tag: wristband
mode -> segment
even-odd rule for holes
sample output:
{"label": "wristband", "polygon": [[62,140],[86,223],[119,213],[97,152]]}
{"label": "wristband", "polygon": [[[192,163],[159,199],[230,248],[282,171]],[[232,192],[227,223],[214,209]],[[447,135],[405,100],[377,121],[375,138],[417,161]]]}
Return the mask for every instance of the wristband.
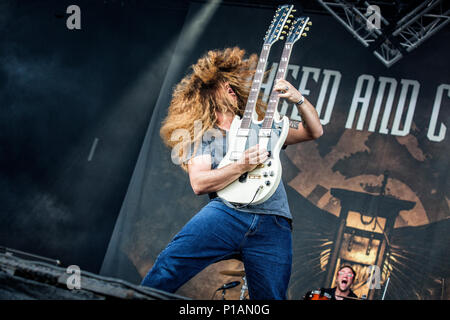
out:
{"label": "wristband", "polygon": [[299,106],[304,103],[304,99],[305,99],[303,95],[302,95],[301,99],[296,103],[294,103],[298,106]]}

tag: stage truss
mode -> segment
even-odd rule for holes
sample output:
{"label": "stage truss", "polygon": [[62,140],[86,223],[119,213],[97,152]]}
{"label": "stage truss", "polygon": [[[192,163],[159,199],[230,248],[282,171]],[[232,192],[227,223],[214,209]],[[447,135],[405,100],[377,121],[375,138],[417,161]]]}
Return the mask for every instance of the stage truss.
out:
{"label": "stage truss", "polygon": [[352,1],[338,0],[316,0],[335,18],[358,40],[366,47],[373,52],[376,57],[387,67],[391,66],[420,45],[449,23],[450,19],[450,1],[442,0],[428,0],[421,3],[408,13],[396,21],[395,20],[387,19],[383,16],[383,2]]}

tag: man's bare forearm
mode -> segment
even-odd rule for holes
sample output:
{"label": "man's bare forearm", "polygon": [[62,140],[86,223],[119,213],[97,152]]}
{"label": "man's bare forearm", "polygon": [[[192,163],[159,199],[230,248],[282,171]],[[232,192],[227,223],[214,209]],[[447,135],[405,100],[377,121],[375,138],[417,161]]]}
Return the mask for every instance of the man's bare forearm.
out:
{"label": "man's bare forearm", "polygon": [[319,138],[323,134],[323,130],[317,112],[313,106],[305,99],[304,103],[297,107],[300,115],[302,118],[302,123],[294,120],[290,120],[290,127],[288,135],[285,142],[286,145],[295,144],[301,142]]}
{"label": "man's bare forearm", "polygon": [[209,170],[200,172],[196,174],[195,181],[192,181],[192,185],[195,193],[198,195],[205,194],[218,191],[224,188],[231,183],[237,179],[245,172],[240,164],[236,163],[233,163],[218,169]]}
{"label": "man's bare forearm", "polygon": [[323,134],[323,129],[317,112],[313,105],[305,98],[304,103],[297,107],[302,120],[303,127],[307,130],[310,136],[315,139],[319,137]]}

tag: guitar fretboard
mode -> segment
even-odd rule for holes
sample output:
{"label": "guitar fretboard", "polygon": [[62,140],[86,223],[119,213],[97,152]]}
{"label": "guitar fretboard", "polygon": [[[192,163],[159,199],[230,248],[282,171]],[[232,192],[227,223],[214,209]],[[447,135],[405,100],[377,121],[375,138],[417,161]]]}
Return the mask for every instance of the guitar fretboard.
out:
{"label": "guitar fretboard", "polygon": [[266,44],[264,45],[259,57],[259,59],[253,80],[251,88],[244,113],[242,119],[240,127],[242,129],[249,129],[251,123],[253,110],[255,110],[264,75],[264,72],[266,68],[267,62],[268,57],[270,52],[271,46]]}
{"label": "guitar fretboard", "polygon": [[[278,105],[280,99],[276,91],[272,90],[262,126],[263,129],[271,129],[272,127],[273,117]],[[290,56],[292,51],[293,43],[289,43],[287,42],[284,47],[274,83],[281,79],[285,79],[289,62]]]}

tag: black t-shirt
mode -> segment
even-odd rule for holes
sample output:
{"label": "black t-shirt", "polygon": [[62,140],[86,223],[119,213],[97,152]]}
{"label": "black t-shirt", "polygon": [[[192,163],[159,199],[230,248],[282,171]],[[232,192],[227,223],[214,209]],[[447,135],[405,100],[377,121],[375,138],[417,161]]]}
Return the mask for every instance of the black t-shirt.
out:
{"label": "black t-shirt", "polygon": [[[326,293],[330,295],[331,296],[331,300],[336,300],[335,296],[336,288],[336,287],[332,288],[322,288],[320,289],[322,293]],[[356,294],[350,289],[349,288],[349,293],[347,296],[347,297],[354,298],[358,298]],[[309,300],[309,295],[313,292],[311,291],[310,291],[305,294],[304,300]],[[352,299],[346,299],[344,296],[344,300],[354,300]]]}

